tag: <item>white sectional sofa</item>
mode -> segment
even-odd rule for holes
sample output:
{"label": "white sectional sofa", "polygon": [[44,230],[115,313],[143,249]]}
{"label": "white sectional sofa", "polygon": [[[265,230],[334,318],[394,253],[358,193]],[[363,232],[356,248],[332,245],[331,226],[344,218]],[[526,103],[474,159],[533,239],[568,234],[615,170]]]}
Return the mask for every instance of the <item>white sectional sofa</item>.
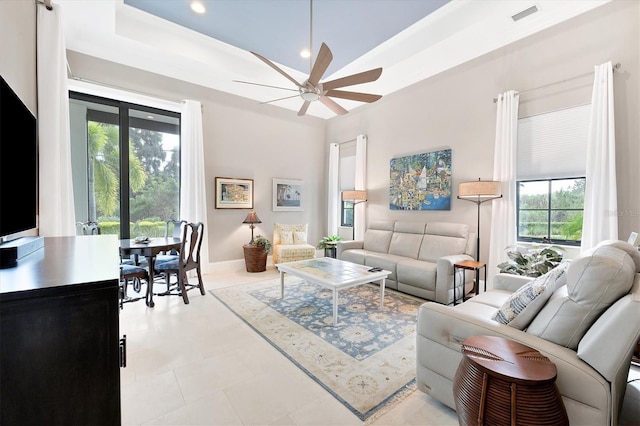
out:
{"label": "white sectional sofa", "polygon": [[457,306],[449,306],[428,302],[419,308],[417,330],[417,387],[455,410],[452,382],[461,359],[461,344],[467,337],[479,335],[501,336],[534,348],[550,359],[557,367],[557,382],[571,425],[615,425],[624,396],[633,350],[640,338],[640,253],[637,248],[623,241],[605,241],[568,263],[535,280],[515,275],[497,274],[493,288]]}
{"label": "white sectional sofa", "polygon": [[[454,264],[463,260],[472,260],[475,249],[475,234],[469,232],[468,225],[456,223],[436,222],[372,221],[365,232],[364,240],[346,241],[339,241],[336,250],[338,259],[373,267],[378,267],[391,272],[385,285],[402,292],[440,303],[448,304],[453,302]],[[457,286],[456,295],[461,298],[464,270],[458,269]],[[468,292],[473,286],[473,273],[467,271],[466,283]]]}

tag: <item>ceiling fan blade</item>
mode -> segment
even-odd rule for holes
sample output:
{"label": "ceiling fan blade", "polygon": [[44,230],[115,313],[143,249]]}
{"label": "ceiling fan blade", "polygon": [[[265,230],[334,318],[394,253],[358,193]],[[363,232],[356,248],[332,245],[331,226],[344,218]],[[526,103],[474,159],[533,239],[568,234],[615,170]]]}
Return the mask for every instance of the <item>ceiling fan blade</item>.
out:
{"label": "ceiling fan blade", "polygon": [[377,80],[380,76],[382,72],[382,67],[344,77],[338,79],[323,83],[323,90],[328,90],[359,84],[370,82]]}
{"label": "ceiling fan blade", "polygon": [[343,115],[349,112],[330,98],[326,96],[320,96],[319,99],[321,102],[335,113],[339,115]]}
{"label": "ceiling fan blade", "polygon": [[302,87],[300,83],[299,83],[293,78],[268,59],[254,52],[250,52],[271,67],[277,71],[282,75],[292,82],[298,87]]}
{"label": "ceiling fan blade", "polygon": [[304,101],[304,102],[297,114],[298,116],[302,116],[305,115],[307,110],[311,103],[310,101]]}
{"label": "ceiling fan blade", "polygon": [[274,102],[282,100],[289,99],[297,97],[299,97],[299,95],[292,95],[294,96],[289,96],[281,98],[275,99],[268,101],[260,102],[260,104],[265,104]]}
{"label": "ceiling fan blade", "polygon": [[283,87],[268,85],[250,82],[237,80],[233,80],[231,81],[241,83],[259,86],[272,88],[284,90],[293,91],[298,92],[298,89],[285,88]]}
{"label": "ceiling fan blade", "polygon": [[374,102],[381,98],[383,96],[372,94],[346,91],[336,90],[330,90],[325,93],[325,96],[335,97],[345,99],[369,103]]}
{"label": "ceiling fan blade", "polygon": [[329,48],[325,43],[322,43],[319,53],[312,68],[308,81],[314,86],[318,86],[317,85],[327,69],[331,62],[333,58],[332,53]]}

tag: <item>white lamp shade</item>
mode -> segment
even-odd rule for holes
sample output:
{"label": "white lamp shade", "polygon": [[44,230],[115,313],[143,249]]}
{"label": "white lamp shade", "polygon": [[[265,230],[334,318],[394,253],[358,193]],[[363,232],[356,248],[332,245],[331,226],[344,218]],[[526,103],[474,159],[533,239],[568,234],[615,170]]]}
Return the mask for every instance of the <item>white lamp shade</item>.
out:
{"label": "white lamp shade", "polygon": [[463,182],[459,184],[459,198],[496,198],[501,196],[501,182],[497,181],[479,181]]}
{"label": "white lamp shade", "polygon": [[345,201],[366,201],[367,199],[367,192],[364,190],[349,190],[347,191],[343,191],[342,194],[342,200]]}

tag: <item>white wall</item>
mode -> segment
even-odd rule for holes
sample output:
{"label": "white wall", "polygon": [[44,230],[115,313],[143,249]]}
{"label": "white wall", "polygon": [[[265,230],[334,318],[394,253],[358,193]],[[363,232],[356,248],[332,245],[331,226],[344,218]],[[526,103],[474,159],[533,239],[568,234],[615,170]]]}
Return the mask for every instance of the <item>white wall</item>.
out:
{"label": "white wall", "polygon": [[[457,195],[458,184],[462,181],[492,178],[495,132],[496,106],[492,98],[510,89],[524,91],[593,71],[593,67],[609,60],[622,63],[621,72],[614,75],[616,115],[619,219],[620,238],[625,240],[631,231],[640,229],[639,147],[640,129],[639,111],[640,79],[639,55],[640,51],[639,15],[640,1],[615,1],[609,4],[418,83],[349,113],[329,120],[327,126],[327,143],[345,141],[360,133],[368,135],[367,187],[368,193],[367,220],[390,219],[417,221],[451,221],[467,223],[476,232],[477,206],[471,203],[453,198],[451,211],[391,211],[388,206],[390,158],[448,148],[452,149],[453,175],[453,197]],[[590,102],[593,76],[522,95],[520,110],[522,116]],[[481,207],[481,254],[488,254],[489,232],[491,206],[488,202]]]}

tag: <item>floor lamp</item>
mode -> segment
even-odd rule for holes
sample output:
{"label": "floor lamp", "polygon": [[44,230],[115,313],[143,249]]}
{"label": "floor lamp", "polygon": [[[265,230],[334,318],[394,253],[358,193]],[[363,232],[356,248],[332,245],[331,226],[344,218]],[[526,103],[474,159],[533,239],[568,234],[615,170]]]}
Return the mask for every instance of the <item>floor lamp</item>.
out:
{"label": "floor lamp", "polygon": [[367,201],[367,192],[364,190],[350,190],[342,192],[342,201],[351,201],[354,207],[353,212],[352,240],[355,240],[355,207],[356,205]]}
{"label": "floor lamp", "polygon": [[501,192],[501,183],[498,181],[481,181],[479,177],[478,181],[464,182],[459,184],[459,191],[458,199],[469,201],[477,204],[477,238],[476,261],[480,261],[480,205],[485,202],[502,197]]}

